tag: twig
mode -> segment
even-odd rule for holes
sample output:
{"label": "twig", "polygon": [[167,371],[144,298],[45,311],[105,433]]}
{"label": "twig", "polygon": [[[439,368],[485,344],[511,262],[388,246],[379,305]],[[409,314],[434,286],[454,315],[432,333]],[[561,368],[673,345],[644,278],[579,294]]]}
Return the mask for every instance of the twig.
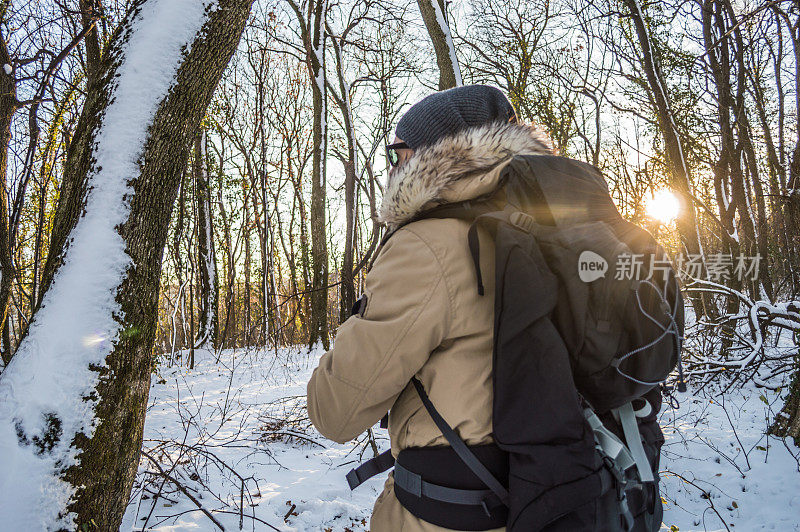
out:
{"label": "twig", "polygon": [[[248,515],[247,517],[265,525],[278,532],[281,530],[271,524],[257,517]],[[236,513],[228,510],[215,510],[219,513],[236,515]]]}
{"label": "twig", "polygon": [[205,509],[197,499],[177,480],[164,471],[159,462],[152,457],[147,451],[143,450],[140,452],[151,461],[158,469],[161,475],[172,483],[197,506],[218,528],[224,532],[225,528],[223,526],[209,511]]}
{"label": "twig", "polygon": [[722,408],[731,427],[734,435],[744,455],[748,470],[752,469],[749,460],[748,452],[745,451],[745,448],[739,437],[735,427],[732,421],[725,405],[725,397],[723,394],[721,403],[718,404]]}
{"label": "twig", "polygon": [[702,492],[700,493],[705,496],[706,500],[708,500],[710,507],[719,518],[725,527],[728,532],[730,532],[730,529],[721,514],[717,510],[715,506],[711,497],[711,493],[705,490],[693,482],[687,479],[681,475],[670,471],[666,471],[665,473],[672,475],[680,479],[684,482],[695,487]]}

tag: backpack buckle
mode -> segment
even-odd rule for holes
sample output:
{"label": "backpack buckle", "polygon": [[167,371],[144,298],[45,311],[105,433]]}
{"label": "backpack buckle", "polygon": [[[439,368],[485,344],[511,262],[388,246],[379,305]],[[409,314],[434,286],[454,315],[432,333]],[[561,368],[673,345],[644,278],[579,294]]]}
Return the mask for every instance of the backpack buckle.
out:
{"label": "backpack buckle", "polygon": [[604,457],[604,461],[609,460],[605,463],[611,463],[610,468],[615,479],[615,485],[617,497],[617,502],[619,506],[620,518],[621,524],[625,532],[630,532],[634,526],[634,519],[628,501],[626,490],[628,482],[621,473],[613,462],[608,457]]}
{"label": "backpack buckle", "polygon": [[513,225],[526,232],[530,232],[534,229],[535,221],[530,215],[520,211],[515,211],[509,215],[509,222]]}

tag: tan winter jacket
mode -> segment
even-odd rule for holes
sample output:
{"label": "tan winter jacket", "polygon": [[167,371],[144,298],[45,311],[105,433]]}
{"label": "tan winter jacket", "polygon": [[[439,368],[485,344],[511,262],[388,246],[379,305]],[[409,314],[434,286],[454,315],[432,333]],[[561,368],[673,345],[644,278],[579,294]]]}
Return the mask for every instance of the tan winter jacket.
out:
{"label": "tan winter jacket", "polygon": [[[389,410],[389,432],[393,456],[406,447],[441,446],[448,445],[409,382],[412,376],[418,376],[441,415],[469,445],[490,443],[492,394],[491,373],[494,291],[494,252],[491,241],[482,234],[480,258],[486,295],[477,294],[475,271],[466,242],[469,223],[454,219],[425,219],[404,225],[385,243],[366,278],[366,309],[362,316],[351,317],[338,330],[333,349],[322,356],[307,386],[309,417],[321,434],[341,444],[356,437],[377,422]],[[528,125],[502,124],[469,130],[418,151],[390,177],[381,211],[382,220],[391,230],[402,225],[416,214],[437,205],[486,196],[496,190],[501,171],[513,155],[524,153],[551,153],[544,136]],[[391,473],[374,507],[370,528],[372,532],[440,531],[444,529],[418,519],[401,506],[394,493]]]}

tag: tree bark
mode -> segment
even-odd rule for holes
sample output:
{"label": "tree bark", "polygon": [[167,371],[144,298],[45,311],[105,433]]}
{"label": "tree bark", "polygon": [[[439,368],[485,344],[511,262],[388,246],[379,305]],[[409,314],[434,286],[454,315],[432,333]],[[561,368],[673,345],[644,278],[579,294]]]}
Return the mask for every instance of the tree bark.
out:
{"label": "tree bark", "polygon": [[435,52],[440,74],[439,81],[439,91],[454,87],[463,85],[462,79],[446,16],[446,10],[444,0],[417,0],[423,20],[429,33]]}
{"label": "tree bark", "polygon": [[789,437],[793,438],[795,445],[800,447],[800,366],[795,371],[791,381],[787,398],[782,409],[778,414],[770,427],[768,433],[783,438]]}
{"label": "tree bark", "polygon": [[330,344],[328,325],[328,261],[326,211],[327,101],[325,58],[325,20],[327,16],[327,0],[309,0],[305,15],[293,0],[289,2],[296,14],[305,51],[305,60],[311,83],[313,100],[313,148],[310,219],[311,229],[311,258],[312,262],[311,313],[309,325],[309,348],[319,343],[327,350]]}
{"label": "tree bark", "polygon": [[84,27],[88,27],[92,24],[92,28],[87,34],[84,39],[85,50],[86,54],[86,63],[85,67],[89,86],[96,82],[100,67],[101,59],[101,51],[99,33],[97,26],[93,24],[93,20],[100,16],[102,9],[101,0],[79,0],[79,6],[81,13],[81,17]]}
{"label": "tree bark", "polygon": [[[171,213],[178,187],[188,159],[188,148],[222,73],[237,45],[253,0],[219,0],[179,66],[174,83],[153,117],[139,162],[140,172],[131,183],[130,210],[125,222],[117,228],[133,264],[124,274],[115,297],[122,311],[116,318],[121,332],[103,366],[90,368],[101,376],[92,396],[81,399],[94,401],[95,430],[91,436],[81,433],[63,436],[77,452],[77,462],[63,472],[61,478],[76,488],[73,498],[62,512],[76,514],[75,526],[101,530],[118,530],[137,469],[150,379],[152,350],[157,323],[158,297],[162,258]],[[50,288],[54,275],[70,254],[68,243],[72,231],[85,211],[88,178],[93,169],[94,139],[103,121],[104,111],[114,99],[115,80],[134,18],[147,0],[134,1],[126,18],[112,37],[108,51],[103,57],[97,87],[88,94],[68,156],[43,283],[43,294]]]}
{"label": "tree bark", "polygon": [[[8,326],[11,290],[14,274],[10,244],[9,205],[6,184],[9,146],[11,138],[11,124],[13,117],[19,106],[16,90],[16,83],[13,72],[7,73],[4,68],[0,68],[0,181],[0,246],[0,320],[0,329],[2,333],[2,344],[0,344],[0,354],[5,366],[9,363],[13,353]],[[0,31],[0,66],[12,63],[6,44],[4,35]]]}
{"label": "tree bark", "polygon": [[242,329],[242,341],[244,346],[249,346],[251,341],[251,332],[252,328],[251,317],[251,270],[252,266],[251,235],[252,222],[250,216],[249,199],[252,189],[247,181],[243,181],[242,185],[243,199],[243,222],[244,256],[244,305]]}
{"label": "tree bark", "polygon": [[198,253],[200,288],[200,307],[198,333],[198,347],[217,348],[218,324],[218,285],[215,248],[212,229],[213,225],[211,206],[211,196],[209,184],[205,146],[206,135],[205,130],[200,129],[195,137],[194,177],[195,181],[198,220]]}
{"label": "tree bark", "polygon": [[[339,322],[343,323],[349,316],[356,299],[354,280],[354,259],[357,216],[356,207],[356,183],[358,168],[356,138],[350,94],[350,86],[346,79],[342,57],[341,47],[345,36],[331,36],[332,44],[336,61],[336,71],[339,89],[339,95],[331,88],[331,93],[340,110],[347,141],[347,150],[346,157],[339,155],[344,168],[345,180],[344,184],[345,198],[345,238],[344,253],[340,273],[340,291]],[[329,27],[328,32],[332,33]]]}

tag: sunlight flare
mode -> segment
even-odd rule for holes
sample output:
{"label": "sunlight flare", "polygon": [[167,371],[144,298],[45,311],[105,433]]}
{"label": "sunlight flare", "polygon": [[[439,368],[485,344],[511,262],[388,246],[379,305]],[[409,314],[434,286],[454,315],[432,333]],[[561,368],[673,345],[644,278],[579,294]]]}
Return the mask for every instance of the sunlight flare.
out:
{"label": "sunlight flare", "polygon": [[668,224],[674,221],[678,216],[680,209],[680,202],[677,196],[673,192],[668,189],[661,189],[654,192],[652,196],[645,201],[645,209],[647,216],[664,224]]}

